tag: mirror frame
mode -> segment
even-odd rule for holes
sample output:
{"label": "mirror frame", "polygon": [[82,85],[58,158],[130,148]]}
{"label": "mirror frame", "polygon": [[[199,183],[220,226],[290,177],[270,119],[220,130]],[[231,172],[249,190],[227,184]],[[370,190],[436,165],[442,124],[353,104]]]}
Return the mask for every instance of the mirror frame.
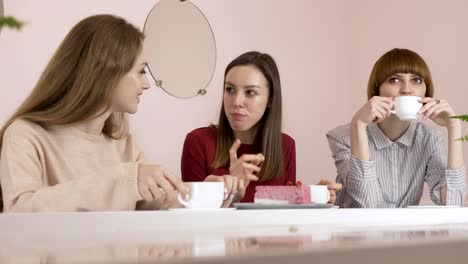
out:
{"label": "mirror frame", "polygon": [[[147,67],[156,85],[170,95],[177,98],[184,99],[189,99],[195,97],[199,95],[205,95],[207,91],[206,91],[213,79],[216,69],[218,56],[217,53],[217,48],[215,35],[210,23],[205,15],[200,8],[198,8],[195,4],[190,1],[184,0],[170,0],[173,1],[177,1],[178,3],[182,3],[186,2],[192,6],[199,13],[206,23],[208,27],[209,32],[211,33],[213,44],[214,49],[213,64],[213,68],[206,83],[202,88],[201,86],[198,90],[194,90],[193,95],[189,96],[180,96],[175,93],[169,88],[164,86],[163,80],[159,79],[153,72],[149,64]],[[159,0],[151,9],[148,13],[146,17],[143,29],[143,32],[146,33],[145,30],[147,29],[148,21],[150,14],[157,8],[158,4],[162,1],[169,1],[167,0]]]}

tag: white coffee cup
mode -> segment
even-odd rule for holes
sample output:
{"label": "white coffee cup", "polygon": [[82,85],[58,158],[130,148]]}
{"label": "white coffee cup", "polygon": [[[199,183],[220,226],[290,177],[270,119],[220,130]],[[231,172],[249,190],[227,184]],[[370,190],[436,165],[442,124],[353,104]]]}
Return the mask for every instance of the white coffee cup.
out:
{"label": "white coffee cup", "polygon": [[311,197],[311,202],[313,203],[317,203],[324,204],[328,203],[328,202],[330,198],[330,194],[327,186],[325,185],[309,185],[308,188],[309,186]]}
{"label": "white coffee cup", "polygon": [[395,104],[394,105],[394,110],[390,111],[394,114],[401,120],[410,121],[416,120],[418,116],[418,112],[421,108],[423,104],[418,101],[422,98],[421,97],[415,96],[399,96],[394,99]]}
{"label": "white coffee cup", "polygon": [[223,202],[224,194],[224,182],[186,182],[185,184],[189,191],[189,196],[187,200],[179,193],[177,197],[178,202],[185,206],[186,208],[197,209],[211,209],[220,208]]}

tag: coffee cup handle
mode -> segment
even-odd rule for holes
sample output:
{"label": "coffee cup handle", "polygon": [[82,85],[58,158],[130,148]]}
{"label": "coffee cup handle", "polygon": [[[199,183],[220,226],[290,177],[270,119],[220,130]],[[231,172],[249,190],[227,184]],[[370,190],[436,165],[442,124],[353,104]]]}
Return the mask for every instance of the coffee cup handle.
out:
{"label": "coffee cup handle", "polygon": [[389,111],[393,114],[396,114],[395,110],[393,110]]}
{"label": "coffee cup handle", "polygon": [[177,201],[185,207],[188,207],[190,200],[191,199],[186,200],[182,197],[180,193],[178,193],[177,196]]}
{"label": "coffee cup handle", "polygon": [[194,195],[196,191],[196,188],[192,188],[194,187],[192,185],[191,191],[191,195],[187,195],[187,199],[183,197],[182,196],[180,192],[177,193],[177,198],[178,202],[186,207],[189,207],[191,202],[191,199]]}

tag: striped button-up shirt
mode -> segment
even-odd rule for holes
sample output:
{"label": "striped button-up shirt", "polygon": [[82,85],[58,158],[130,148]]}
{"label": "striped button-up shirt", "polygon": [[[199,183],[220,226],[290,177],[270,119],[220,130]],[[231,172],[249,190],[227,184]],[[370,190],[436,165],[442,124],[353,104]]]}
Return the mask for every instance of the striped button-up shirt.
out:
{"label": "striped button-up shirt", "polygon": [[447,170],[447,159],[441,132],[420,122],[412,122],[409,127],[401,137],[394,142],[387,138],[376,124],[369,125],[367,129],[369,140],[369,147],[371,159],[367,161],[360,160],[351,154],[350,131],[350,124],[338,127],[328,132],[327,137],[338,173],[336,181],[343,184],[344,188],[337,195],[336,205],[347,208],[351,207],[384,208],[404,207],[410,205],[418,205],[423,193],[424,181],[428,184],[432,201],[436,204],[441,204],[441,187],[447,185],[447,205],[463,205],[465,190],[465,167],[455,170]]}

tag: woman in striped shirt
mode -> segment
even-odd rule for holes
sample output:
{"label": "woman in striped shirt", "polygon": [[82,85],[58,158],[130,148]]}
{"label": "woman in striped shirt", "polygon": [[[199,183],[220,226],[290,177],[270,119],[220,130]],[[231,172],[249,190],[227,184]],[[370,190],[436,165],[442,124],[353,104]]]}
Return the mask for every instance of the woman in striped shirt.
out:
{"label": "woman in striped shirt", "polygon": [[[433,98],[434,90],[432,78],[428,67],[422,58],[414,52],[406,49],[393,49],[382,56],[375,64],[368,82],[368,100],[355,114],[349,124],[335,128],[326,134],[338,172],[337,179],[344,187],[337,197],[337,204],[343,207],[402,207],[419,204],[423,191],[424,181],[428,184],[432,201],[439,205],[463,205],[465,190],[465,172],[461,142],[455,140],[461,136],[461,126],[458,120],[449,118],[456,113],[447,101]],[[394,105],[394,98],[405,95],[418,96],[423,106],[418,113],[422,120],[431,119],[436,125],[446,128],[448,136],[448,154],[447,156],[441,132],[420,122],[399,120],[391,111]]]}

